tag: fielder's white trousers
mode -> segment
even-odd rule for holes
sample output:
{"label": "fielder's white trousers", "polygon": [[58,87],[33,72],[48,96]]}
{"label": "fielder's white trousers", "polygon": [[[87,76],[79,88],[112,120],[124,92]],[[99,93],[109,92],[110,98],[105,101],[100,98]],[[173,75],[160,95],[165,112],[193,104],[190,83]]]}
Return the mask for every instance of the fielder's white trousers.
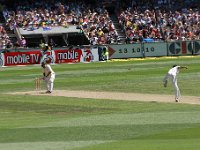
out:
{"label": "fielder's white trousers", "polygon": [[47,91],[48,91],[52,92],[53,90],[54,83],[55,77],[55,73],[52,73],[49,78],[48,76],[45,80],[46,86]]}
{"label": "fielder's white trousers", "polygon": [[167,82],[167,81],[170,77],[172,80],[173,85],[175,92],[175,99],[178,100],[179,99],[181,95],[180,96],[180,91],[178,86],[177,83],[177,79],[176,75],[166,74],[166,75],[163,80],[166,84]]}

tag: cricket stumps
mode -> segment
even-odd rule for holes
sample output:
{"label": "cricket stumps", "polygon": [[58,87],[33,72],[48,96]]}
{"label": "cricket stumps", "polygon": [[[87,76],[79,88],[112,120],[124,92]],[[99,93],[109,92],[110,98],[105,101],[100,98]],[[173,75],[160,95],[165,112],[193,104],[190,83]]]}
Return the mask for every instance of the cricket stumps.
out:
{"label": "cricket stumps", "polygon": [[41,79],[39,78],[35,78],[35,90],[37,91],[41,90]]}

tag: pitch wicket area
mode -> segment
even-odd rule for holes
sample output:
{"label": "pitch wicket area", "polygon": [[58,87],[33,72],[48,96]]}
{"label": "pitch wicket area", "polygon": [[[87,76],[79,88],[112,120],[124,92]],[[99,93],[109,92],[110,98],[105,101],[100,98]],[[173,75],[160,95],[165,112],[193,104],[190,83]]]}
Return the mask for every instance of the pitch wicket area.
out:
{"label": "pitch wicket area", "polygon": [[39,78],[35,78],[35,89],[36,91],[40,91],[41,89],[41,79]]}

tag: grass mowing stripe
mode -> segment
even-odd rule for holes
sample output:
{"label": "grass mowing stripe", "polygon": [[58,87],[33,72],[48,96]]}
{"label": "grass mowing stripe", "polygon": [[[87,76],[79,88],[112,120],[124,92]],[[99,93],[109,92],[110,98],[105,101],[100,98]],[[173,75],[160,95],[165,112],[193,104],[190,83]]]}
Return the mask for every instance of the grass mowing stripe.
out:
{"label": "grass mowing stripe", "polygon": [[45,123],[58,120],[59,122],[61,118],[62,117],[58,118],[57,116],[40,114],[36,113],[26,112],[13,112],[11,113],[6,113],[6,115],[2,113],[0,114],[2,117],[0,119],[1,124],[0,128],[1,130],[8,129],[17,128],[21,128],[25,126],[36,125]]}
{"label": "grass mowing stripe", "polygon": [[[31,111],[31,107],[36,109],[37,111],[37,107],[41,107],[38,105],[45,106],[48,110],[48,106],[52,106],[56,108],[57,104],[59,109],[62,106],[67,108],[73,107],[70,109],[77,108],[75,107],[80,108],[79,107],[92,109],[95,108],[101,112],[99,113],[103,113],[103,110],[107,110],[105,112],[111,113],[115,113],[119,114],[123,112],[125,113],[129,112],[130,113],[137,113],[142,112],[140,113],[163,112],[189,112],[199,112],[200,108],[200,106],[198,105],[192,105],[180,104],[178,105],[171,103],[162,104],[164,103],[158,103],[150,102],[152,103],[140,102],[123,101],[107,100],[84,99],[64,97],[48,97],[44,96],[16,95],[1,95],[0,97],[0,101],[1,103],[5,103],[5,105],[0,105],[1,108],[8,106],[7,109],[8,111],[10,108],[13,113],[12,108],[17,109],[22,110],[27,109],[23,107],[25,107],[29,106]],[[66,109],[61,109],[60,113],[64,110],[65,112],[69,111]],[[16,104],[16,108],[14,108],[15,106],[11,103],[16,103]],[[28,109],[27,110],[29,113]]]}
{"label": "grass mowing stripe", "polygon": [[94,145],[100,144],[103,143],[112,142],[110,141],[102,141],[92,140],[90,141],[67,141],[49,142],[31,142],[13,143],[0,143],[0,149],[3,150],[67,150],[76,148],[89,146]]}
{"label": "grass mowing stripe", "polygon": [[104,110],[103,108],[91,107],[81,106],[76,106],[64,105],[66,106],[61,105],[45,104],[30,103],[16,102],[4,102],[0,101],[0,109],[5,110],[7,110],[9,108],[10,111],[16,111],[33,112],[37,113],[52,114],[56,114],[60,112],[68,114],[68,113],[79,112],[92,112]]}
{"label": "grass mowing stripe", "polygon": [[144,139],[140,140],[131,140],[115,142],[102,144],[80,148],[72,149],[75,150],[199,150],[200,144],[200,139],[182,139],[174,140],[176,139],[160,140],[159,139],[153,140],[149,139],[147,140]]}
{"label": "grass mowing stripe", "polygon": [[115,113],[115,114],[95,115],[84,117],[78,117],[65,120],[63,118],[61,121],[49,122],[47,124],[35,126],[33,127],[79,127],[83,126],[87,127],[91,126],[108,125],[144,125],[149,124],[147,125],[154,124],[156,125],[161,124],[185,124],[183,123],[189,124],[193,124],[200,123],[200,112],[160,112],[152,113],[148,112],[150,113],[137,113],[123,114],[119,114]]}
{"label": "grass mowing stripe", "polygon": [[[141,138],[145,139],[146,135],[147,136],[153,135],[165,132],[181,130],[182,131],[189,128],[195,127],[199,127],[199,124],[193,124],[187,123],[189,124],[178,124],[174,125],[170,124],[153,124],[147,125],[149,124],[143,125],[112,125],[94,126],[84,127],[86,126],[78,127],[53,127],[31,128],[22,128],[10,129],[0,130],[0,143],[6,143],[27,142],[51,141],[82,141],[87,140],[85,141],[92,140],[124,140],[136,138]],[[196,137],[200,136],[200,132],[195,132],[197,136]],[[179,137],[181,136],[176,136]]]}

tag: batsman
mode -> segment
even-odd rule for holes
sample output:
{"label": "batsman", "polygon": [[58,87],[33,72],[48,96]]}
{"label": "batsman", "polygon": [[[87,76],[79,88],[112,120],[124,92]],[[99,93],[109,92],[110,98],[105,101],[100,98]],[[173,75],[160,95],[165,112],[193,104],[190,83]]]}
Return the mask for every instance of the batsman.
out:
{"label": "batsman", "polygon": [[55,73],[51,67],[50,64],[45,63],[47,62],[43,62],[42,61],[41,66],[43,69],[43,78],[42,78],[45,82],[47,91],[45,92],[48,93],[49,93],[49,94],[53,92],[53,88],[55,77]]}

